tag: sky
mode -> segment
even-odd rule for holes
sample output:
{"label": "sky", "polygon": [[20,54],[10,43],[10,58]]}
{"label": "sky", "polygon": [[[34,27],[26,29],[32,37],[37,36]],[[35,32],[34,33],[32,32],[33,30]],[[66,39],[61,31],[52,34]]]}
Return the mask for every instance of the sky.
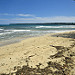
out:
{"label": "sky", "polygon": [[73,0],[0,0],[0,24],[4,24],[17,23],[43,23],[58,22],[75,22],[75,1]]}

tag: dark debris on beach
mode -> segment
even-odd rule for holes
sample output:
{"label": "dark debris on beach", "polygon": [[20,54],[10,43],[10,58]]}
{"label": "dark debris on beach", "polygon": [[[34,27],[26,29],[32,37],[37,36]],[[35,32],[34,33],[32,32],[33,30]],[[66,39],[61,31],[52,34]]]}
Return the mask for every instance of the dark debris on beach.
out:
{"label": "dark debris on beach", "polygon": [[59,37],[70,38],[75,39],[75,32],[70,33],[72,32],[68,33],[64,33],[53,35],[51,35],[55,37]]}
{"label": "dark debris on beach", "polygon": [[[58,63],[50,61],[48,63],[48,66],[43,69],[40,69],[40,64],[38,65],[39,67],[35,68],[31,68],[28,66],[24,66],[20,69],[17,70],[17,72],[9,74],[0,74],[3,75],[69,75],[70,70],[69,70],[68,66],[70,66],[65,63],[63,66]],[[53,72],[50,68],[51,67],[57,69],[57,71]],[[68,62],[67,61],[67,63],[68,63]]]}

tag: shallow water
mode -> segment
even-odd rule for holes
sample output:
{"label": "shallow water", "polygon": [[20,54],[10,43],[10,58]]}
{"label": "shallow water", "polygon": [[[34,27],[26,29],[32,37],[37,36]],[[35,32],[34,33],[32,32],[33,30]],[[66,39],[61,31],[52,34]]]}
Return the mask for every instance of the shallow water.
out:
{"label": "shallow water", "polygon": [[[3,41],[14,39],[14,42],[19,41],[17,40],[22,40],[22,38],[28,38],[42,35],[50,33],[56,33],[70,31],[75,30],[75,25],[21,25],[23,24],[19,25],[15,25],[11,24],[13,25],[0,25],[0,41],[1,46],[3,44],[1,42]],[[10,41],[12,42],[9,41],[11,44],[13,41]],[[18,38],[16,39],[15,39],[15,38]],[[6,45],[6,44],[5,43],[5,45]],[[8,42],[7,42],[7,43],[8,43]]]}

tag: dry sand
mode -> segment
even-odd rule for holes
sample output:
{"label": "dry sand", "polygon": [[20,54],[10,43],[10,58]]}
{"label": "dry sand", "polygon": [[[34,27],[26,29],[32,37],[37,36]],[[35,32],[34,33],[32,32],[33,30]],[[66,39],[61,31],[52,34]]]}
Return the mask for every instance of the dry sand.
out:
{"label": "dry sand", "polygon": [[[20,42],[4,46],[0,47],[0,74],[6,73],[4,74],[10,74],[8,73],[15,75],[15,74],[20,75],[18,74],[22,75],[75,75],[75,48],[75,39],[73,38],[75,34],[75,32],[69,32],[67,33],[61,33],[61,35],[66,34],[64,35],[68,36],[73,33],[73,37],[68,37],[60,36],[60,34],[48,34],[43,36],[37,37],[29,38]],[[26,68],[31,69],[29,73],[27,69],[26,71],[27,72],[25,72],[21,70],[25,68],[26,70]],[[37,70],[34,74],[34,69]],[[66,35],[67,34],[69,35]]]}

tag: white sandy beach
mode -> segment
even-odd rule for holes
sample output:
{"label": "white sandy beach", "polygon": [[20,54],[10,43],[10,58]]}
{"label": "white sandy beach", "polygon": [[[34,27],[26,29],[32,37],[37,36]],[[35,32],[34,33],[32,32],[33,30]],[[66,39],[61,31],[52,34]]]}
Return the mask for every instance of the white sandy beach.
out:
{"label": "white sandy beach", "polygon": [[[37,68],[36,64],[37,66],[39,63],[43,64],[39,67],[42,69],[46,67],[47,66],[48,66],[47,62],[49,62],[49,61],[58,63],[63,66],[63,64],[64,64],[66,63],[62,60],[65,60],[65,57],[70,57],[70,53],[71,55],[74,51],[75,53],[75,46],[72,47],[73,44],[75,44],[75,39],[71,38],[58,37],[54,37],[49,34],[46,35],[38,37],[34,37],[26,39],[20,42],[4,46],[0,47],[0,74],[4,73],[8,73],[12,72],[10,73],[14,72],[13,73],[17,71],[17,68],[15,71],[14,68],[16,66],[20,66],[20,68],[24,65],[28,65],[28,66],[33,68]],[[62,49],[61,48],[58,52],[58,49],[52,46],[61,46],[65,48],[65,49],[69,48],[69,50],[67,51],[62,50],[65,52],[63,52],[64,58],[63,56],[56,58],[57,57],[51,58],[50,56],[54,55],[60,51],[60,53]],[[71,58],[73,61],[74,62],[70,64],[73,65],[73,69],[70,68],[70,72],[69,75],[73,75],[75,74],[74,69],[75,71],[75,65],[72,64],[75,64],[75,56],[71,57]],[[51,67],[49,68],[54,72],[58,70]]]}

